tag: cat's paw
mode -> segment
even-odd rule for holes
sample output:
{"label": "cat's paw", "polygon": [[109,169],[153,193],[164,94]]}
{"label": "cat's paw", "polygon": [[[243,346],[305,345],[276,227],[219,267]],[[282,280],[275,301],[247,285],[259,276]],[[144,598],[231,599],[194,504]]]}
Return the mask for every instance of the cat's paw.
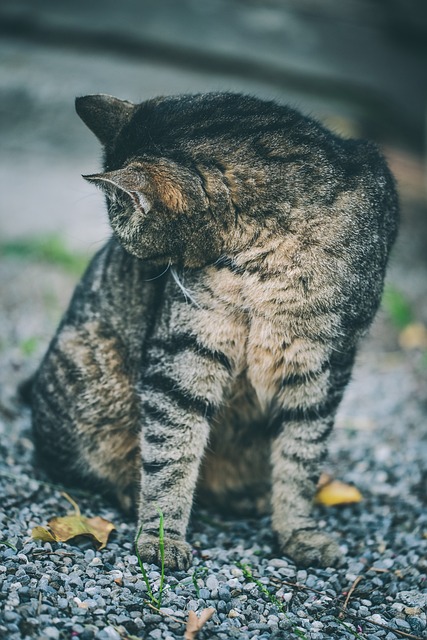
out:
{"label": "cat's paw", "polygon": [[328,534],[314,530],[297,530],[290,536],[282,547],[284,554],[290,557],[298,566],[305,567],[330,567],[339,565],[342,561],[342,554],[338,545]]}
{"label": "cat's paw", "polygon": [[[165,567],[174,570],[186,570],[190,566],[192,558],[191,546],[183,540],[178,540],[165,536],[164,541],[164,559]],[[159,538],[155,536],[143,533],[139,538],[137,543],[138,551],[143,562],[155,564],[161,566],[161,560],[159,544]]]}

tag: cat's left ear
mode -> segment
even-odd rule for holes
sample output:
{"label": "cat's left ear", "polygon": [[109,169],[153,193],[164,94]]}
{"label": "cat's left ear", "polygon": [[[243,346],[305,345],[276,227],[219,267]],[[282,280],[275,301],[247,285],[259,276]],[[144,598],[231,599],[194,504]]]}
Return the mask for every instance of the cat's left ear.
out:
{"label": "cat's left ear", "polygon": [[81,176],[86,180],[99,188],[108,196],[114,199],[117,194],[117,190],[127,193],[137,206],[141,207],[146,214],[151,208],[150,200],[145,193],[147,190],[147,180],[145,174],[132,167],[127,167],[123,169],[98,174],[86,175]]}
{"label": "cat's left ear", "polygon": [[95,185],[107,193],[111,190],[111,188],[122,190],[130,194],[135,191],[143,189],[147,183],[145,175],[131,167],[127,167],[123,169],[103,173],[81,176],[87,181]]}
{"label": "cat's left ear", "polygon": [[129,101],[121,100],[112,96],[101,94],[96,94],[76,98],[75,103],[76,112],[84,122],[104,146],[112,143],[123,126],[129,122],[135,109],[135,105]]}

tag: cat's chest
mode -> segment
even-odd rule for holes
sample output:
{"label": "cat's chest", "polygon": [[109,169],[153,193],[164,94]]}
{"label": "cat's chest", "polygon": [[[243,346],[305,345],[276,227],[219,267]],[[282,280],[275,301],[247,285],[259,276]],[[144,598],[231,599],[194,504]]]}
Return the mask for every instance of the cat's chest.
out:
{"label": "cat's chest", "polygon": [[[223,269],[219,271],[208,270],[203,281],[203,285],[196,289],[200,306],[194,308],[191,318],[192,329],[197,332],[202,343],[224,353],[231,360],[236,377],[244,375],[262,408],[267,408],[280,388],[283,372],[283,351],[285,328],[279,311],[274,301],[276,295],[273,281],[262,283],[255,278],[246,278]],[[257,295],[256,287],[264,294]]]}

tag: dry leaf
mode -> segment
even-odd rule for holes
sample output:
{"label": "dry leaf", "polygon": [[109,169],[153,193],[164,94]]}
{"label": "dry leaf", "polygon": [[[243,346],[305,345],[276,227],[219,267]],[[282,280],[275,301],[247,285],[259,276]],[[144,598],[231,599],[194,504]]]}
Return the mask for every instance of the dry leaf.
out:
{"label": "dry leaf", "polygon": [[50,532],[46,529],[40,526],[37,526],[32,529],[32,538],[40,540],[44,542],[57,542],[57,540],[55,536]]}
{"label": "dry leaf", "polygon": [[421,323],[410,323],[400,332],[398,340],[400,347],[406,350],[421,349],[427,349],[427,327]]}
{"label": "dry leaf", "polygon": [[333,476],[325,472],[322,472],[318,481],[317,487],[317,491],[318,491],[323,487],[328,484],[333,480]]}
{"label": "dry leaf", "polygon": [[105,519],[98,516],[90,518],[81,515],[79,507],[66,493],[61,494],[74,506],[75,512],[62,517],[55,517],[48,522],[48,529],[38,526],[33,528],[32,533],[32,537],[43,541],[56,542],[65,542],[77,536],[85,535],[91,537],[93,541],[99,549],[105,548],[109,535],[115,527],[112,523]]}
{"label": "dry leaf", "polygon": [[211,607],[203,610],[198,618],[197,614],[192,610],[189,611],[185,634],[184,635],[184,640],[194,640],[197,634],[202,628],[206,622],[210,619],[215,611],[215,609]]}
{"label": "dry leaf", "polygon": [[315,503],[327,506],[334,506],[360,502],[364,498],[357,488],[353,486],[331,478],[327,481],[325,478],[321,478],[315,498]]}

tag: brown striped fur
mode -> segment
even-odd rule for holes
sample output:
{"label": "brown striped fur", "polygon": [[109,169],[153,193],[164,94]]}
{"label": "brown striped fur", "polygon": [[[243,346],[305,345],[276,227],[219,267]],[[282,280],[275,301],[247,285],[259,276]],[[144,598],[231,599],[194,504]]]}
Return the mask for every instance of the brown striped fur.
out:
{"label": "brown striped fur", "polygon": [[272,510],[272,524],[283,552],[300,564],[332,564],[340,558],[337,543],[318,530],[310,514],[311,503],[334,417],[352,368],[358,341],[370,324],[380,301],[387,258],[397,230],[397,206],[394,182],[378,150],[367,142],[340,139],[290,108],[235,94],[207,94],[161,98],[136,105],[107,96],[89,96],[76,100],[77,112],[105,146],[105,172],[86,177],[105,192],[113,237],[94,258],[80,284],[36,377],[33,394],[33,422],[39,456],[60,479],[79,480],[112,492],[126,509],[138,505],[143,534],[138,545],[144,561],[158,561],[158,507],[165,515],[166,564],[173,568],[187,567],[191,557],[185,534],[194,497],[237,511]]}

